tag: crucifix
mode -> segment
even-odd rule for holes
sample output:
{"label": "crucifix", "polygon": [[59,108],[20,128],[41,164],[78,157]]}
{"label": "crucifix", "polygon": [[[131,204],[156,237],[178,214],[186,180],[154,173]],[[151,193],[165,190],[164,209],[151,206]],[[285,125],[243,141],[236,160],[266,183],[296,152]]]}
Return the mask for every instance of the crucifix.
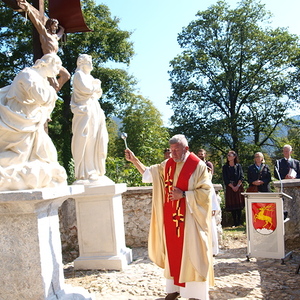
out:
{"label": "crucifix", "polygon": [[[56,32],[60,23],[63,29],[62,33],[84,32],[91,31],[85,23],[81,9],[80,0],[48,0],[49,16],[52,19],[56,19],[55,22],[50,23],[47,30],[47,21],[50,19],[45,15],[44,4],[44,0],[32,0],[32,5],[25,0],[2,0],[7,6],[20,13],[25,17],[29,17],[33,24],[34,25],[32,38],[33,40],[33,62],[40,58],[45,54],[53,52],[57,53],[58,49],[58,41],[60,37],[61,29]],[[50,83],[58,92],[65,82],[69,80],[70,76],[69,72],[64,68],[62,66],[58,79],[54,78],[49,78]],[[48,121],[45,124],[45,131],[48,132],[47,127]],[[58,39],[54,39],[56,35]]]}
{"label": "crucifix", "polygon": [[[84,20],[81,8],[80,0],[48,0],[49,14],[49,18],[57,19],[64,29],[64,33],[85,32],[91,31],[87,26]],[[45,14],[44,5],[44,0],[31,0],[32,5],[29,3],[26,4],[30,10],[41,24],[45,25],[48,18]],[[39,58],[44,54],[41,46],[40,39],[40,33],[34,27],[33,31],[33,35],[34,61]],[[5,4],[15,10],[21,13],[25,16],[24,10],[18,5],[23,1],[17,0],[2,0]]]}
{"label": "crucifix", "polygon": [[[66,30],[71,28],[69,18],[76,16],[76,21],[84,20],[83,19],[79,0],[60,1],[58,0],[49,0],[49,12],[50,18],[47,18],[44,11],[44,0],[33,0],[33,6],[25,0],[17,0],[17,4],[23,13],[24,11],[25,17],[29,17],[34,26],[33,40],[34,54],[34,61],[46,54],[53,53],[57,54],[59,47],[59,41],[63,36]],[[70,79],[70,73],[62,66],[58,75],[58,79],[54,78],[51,78],[50,83],[57,92],[61,90],[62,86]],[[81,19],[77,18],[78,12],[74,12],[69,6],[78,3],[75,7],[79,8]],[[75,32],[88,30],[84,22],[85,28],[81,27],[76,24]],[[62,25],[63,21],[66,24],[67,28]],[[74,30],[74,23],[73,28]]]}

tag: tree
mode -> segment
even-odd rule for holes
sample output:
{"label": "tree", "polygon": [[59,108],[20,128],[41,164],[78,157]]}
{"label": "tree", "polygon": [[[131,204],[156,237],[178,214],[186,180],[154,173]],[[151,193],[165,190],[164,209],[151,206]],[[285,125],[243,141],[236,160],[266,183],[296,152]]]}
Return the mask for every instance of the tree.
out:
{"label": "tree", "polygon": [[300,160],[300,123],[299,116],[295,116],[295,117],[288,118],[287,120],[278,127],[278,131],[277,133],[278,137],[276,140],[276,146],[277,146],[274,152],[274,161],[279,158],[282,157],[282,150],[284,145],[288,144],[292,146],[293,150],[292,156],[296,159]]}
{"label": "tree", "polygon": [[[101,105],[104,110],[107,117],[119,114],[119,110],[123,109],[128,103],[135,88],[135,79],[124,70],[107,68],[105,64],[112,61],[129,65],[131,59],[134,54],[133,45],[129,40],[131,32],[121,30],[118,26],[119,22],[119,18],[112,18],[108,7],[104,5],[100,5],[96,6],[95,2],[91,0],[82,1],[82,8],[86,23],[93,30],[90,32],[68,34],[66,43],[62,46],[62,50],[57,54],[61,57],[64,67],[68,69],[69,73],[73,74],[76,68],[76,62],[79,54],[86,53],[92,55],[94,69],[92,75],[102,81],[103,96],[100,100]],[[12,9],[16,4],[14,0],[5,0],[6,5],[0,1],[0,11],[1,15],[0,26],[0,35],[2,46],[0,49],[0,63],[2,71],[0,77],[0,82],[1,86],[9,84],[18,72],[25,67],[32,65],[33,58],[32,35],[32,25],[30,21],[25,22],[25,18],[20,14]],[[71,89],[69,81],[63,88],[59,95],[60,96],[52,116],[53,122],[49,124],[49,135],[53,140],[57,148],[60,161],[66,169],[70,176],[71,171],[68,166],[70,166],[71,154],[70,146],[71,142],[71,126],[72,114],[70,110],[70,97]]]}
{"label": "tree", "polygon": [[172,121],[177,131],[185,132],[192,142],[203,144],[209,143],[211,147],[220,150],[224,153],[229,149],[233,149],[238,152],[249,151],[249,144],[253,144],[252,149],[256,150],[269,143],[277,125],[285,119],[287,110],[292,107],[294,102],[288,96],[294,91],[296,71],[292,67],[300,51],[298,37],[289,33],[285,28],[272,29],[266,25],[272,16],[265,10],[265,6],[254,0],[244,0],[239,3],[237,8],[231,10],[227,2],[221,1],[202,12],[197,13],[197,20],[191,22],[178,36],[178,43],[184,51],[171,61],[170,79],[172,84],[173,93],[168,102],[174,110]]}
{"label": "tree", "polygon": [[[163,151],[168,145],[169,134],[166,128],[163,127],[163,123],[160,112],[156,109],[150,100],[139,95],[134,97],[134,101],[125,109],[123,113],[121,130],[128,134],[127,142],[129,147],[137,156],[142,157],[144,163],[147,165],[159,163],[163,160]],[[124,145],[122,145],[122,156],[124,152]]]}
{"label": "tree", "polygon": [[[163,153],[164,148],[168,147],[169,134],[167,129],[163,127],[163,123],[160,112],[155,108],[150,100],[138,95],[133,94],[131,103],[123,110],[121,118],[120,131],[127,133],[127,145],[146,165],[150,165],[159,163],[164,160]],[[134,166],[124,160],[124,153],[125,145],[119,134],[114,136],[113,140],[111,142],[116,146],[116,154],[108,158],[107,163],[107,176],[116,182],[125,182],[130,186],[138,186],[142,185],[141,176]]]}
{"label": "tree", "polygon": [[[131,33],[118,28],[119,19],[111,17],[108,7],[104,5],[96,5],[94,1],[88,0],[82,0],[82,7],[86,22],[93,31],[86,33],[67,34],[67,40],[59,54],[65,66],[72,75],[76,68],[76,60],[80,53],[87,53],[92,55],[94,69],[91,74],[102,81],[103,95],[99,102],[104,110],[107,118],[107,125],[110,139],[109,144],[107,164],[107,176],[118,182],[125,182],[129,185],[137,185],[141,183],[141,178],[134,168],[125,163],[124,154],[124,144],[119,135],[118,126],[111,118],[116,117],[123,123],[123,130],[128,131],[128,142],[134,151],[146,158],[145,163],[156,163],[163,160],[163,149],[168,143],[168,132],[163,126],[161,115],[149,100],[135,94],[136,79],[125,71],[117,68],[107,68],[106,63],[111,61],[128,65],[133,54],[133,45],[129,40]],[[1,86],[9,84],[17,72],[27,66],[32,65],[32,38],[31,34],[32,24],[12,9],[17,7],[14,0],[3,0],[0,4],[0,10],[2,18],[0,22],[1,29],[0,34],[2,45],[0,49],[0,62],[2,69],[0,76]],[[74,165],[70,149],[71,141],[71,134],[72,114],[70,110],[70,97],[71,89],[69,81],[61,91],[52,115],[52,120],[49,124],[49,134],[57,149],[60,163],[65,167],[69,176],[69,184],[73,179],[73,171]]]}
{"label": "tree", "polygon": [[0,86],[2,87],[10,83],[13,79],[17,73],[27,66],[32,65],[32,57],[33,49],[31,41],[32,39],[32,35],[31,30],[24,30],[24,18],[20,14],[16,12],[11,8],[7,6],[2,2],[0,2],[0,16],[1,14],[0,23],[0,37],[1,41],[0,56],[1,73],[0,74]]}
{"label": "tree", "polygon": [[[106,67],[105,63],[111,61],[128,64],[134,53],[132,44],[129,40],[130,32],[120,30],[118,26],[119,18],[111,18],[110,12],[108,7],[104,5],[100,5],[96,6],[94,1],[88,0],[83,0],[82,7],[86,22],[92,31],[87,33],[81,33],[69,34],[66,45],[63,46],[63,64],[72,75],[76,68],[76,61],[80,53],[86,53],[92,55],[94,69],[91,74],[96,78],[98,78],[102,81],[103,96],[100,100],[101,106],[105,112],[107,118],[114,114],[118,114],[120,109],[126,105],[130,99],[130,95],[134,91],[135,79],[125,71],[120,69],[111,69]],[[63,142],[60,146],[63,150],[63,165],[68,170],[70,160],[72,156],[70,151],[71,137],[71,120],[72,116],[69,105],[70,103],[70,87],[66,84],[66,89],[62,96],[64,106],[61,119]],[[50,130],[49,134],[52,138]]]}

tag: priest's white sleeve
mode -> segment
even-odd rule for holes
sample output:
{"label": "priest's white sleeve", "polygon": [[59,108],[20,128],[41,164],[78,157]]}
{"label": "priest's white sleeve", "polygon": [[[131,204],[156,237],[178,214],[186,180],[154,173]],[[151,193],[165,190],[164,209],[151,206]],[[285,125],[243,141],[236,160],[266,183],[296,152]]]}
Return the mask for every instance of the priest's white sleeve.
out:
{"label": "priest's white sleeve", "polygon": [[150,171],[150,169],[148,166],[142,176],[142,182],[145,183],[152,183],[153,181],[152,175]]}

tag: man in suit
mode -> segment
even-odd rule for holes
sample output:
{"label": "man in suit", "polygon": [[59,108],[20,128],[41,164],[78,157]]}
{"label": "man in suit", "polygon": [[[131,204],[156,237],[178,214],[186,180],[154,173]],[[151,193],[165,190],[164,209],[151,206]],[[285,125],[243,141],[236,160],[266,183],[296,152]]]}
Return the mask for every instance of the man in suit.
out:
{"label": "man in suit", "polygon": [[[278,179],[290,179],[300,178],[300,164],[298,160],[291,158],[292,148],[290,145],[284,145],[283,150],[283,155],[284,157],[282,159],[276,160],[276,162],[274,170],[274,176]],[[279,172],[280,177],[281,178],[279,178],[278,174]]]}

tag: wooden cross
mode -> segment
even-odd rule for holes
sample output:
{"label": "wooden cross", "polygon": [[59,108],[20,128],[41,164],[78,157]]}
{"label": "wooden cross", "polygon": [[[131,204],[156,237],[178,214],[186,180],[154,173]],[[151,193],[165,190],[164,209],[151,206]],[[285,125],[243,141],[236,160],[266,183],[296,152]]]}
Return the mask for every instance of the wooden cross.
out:
{"label": "wooden cross", "polygon": [[[43,52],[41,47],[39,35],[38,31],[33,26],[33,58],[34,62],[43,56]],[[39,14],[39,18],[45,22],[47,18],[45,17],[44,4],[44,0],[33,0],[32,2],[33,6],[36,10],[36,13]]]}
{"label": "wooden cross", "polygon": [[[78,32],[86,32],[91,31],[87,26],[84,20],[81,9],[80,0],[70,0],[66,1],[58,0],[49,0],[49,11],[51,6],[50,17],[53,18],[58,19],[59,23],[65,28],[65,33]],[[48,18],[45,14],[44,7],[44,0],[32,0],[31,10],[44,25]],[[39,58],[43,56],[43,52],[41,48],[39,36],[37,30],[33,27],[33,49],[34,61]],[[21,12],[16,0],[2,0],[6,5],[15,10],[25,15],[24,12]]]}

